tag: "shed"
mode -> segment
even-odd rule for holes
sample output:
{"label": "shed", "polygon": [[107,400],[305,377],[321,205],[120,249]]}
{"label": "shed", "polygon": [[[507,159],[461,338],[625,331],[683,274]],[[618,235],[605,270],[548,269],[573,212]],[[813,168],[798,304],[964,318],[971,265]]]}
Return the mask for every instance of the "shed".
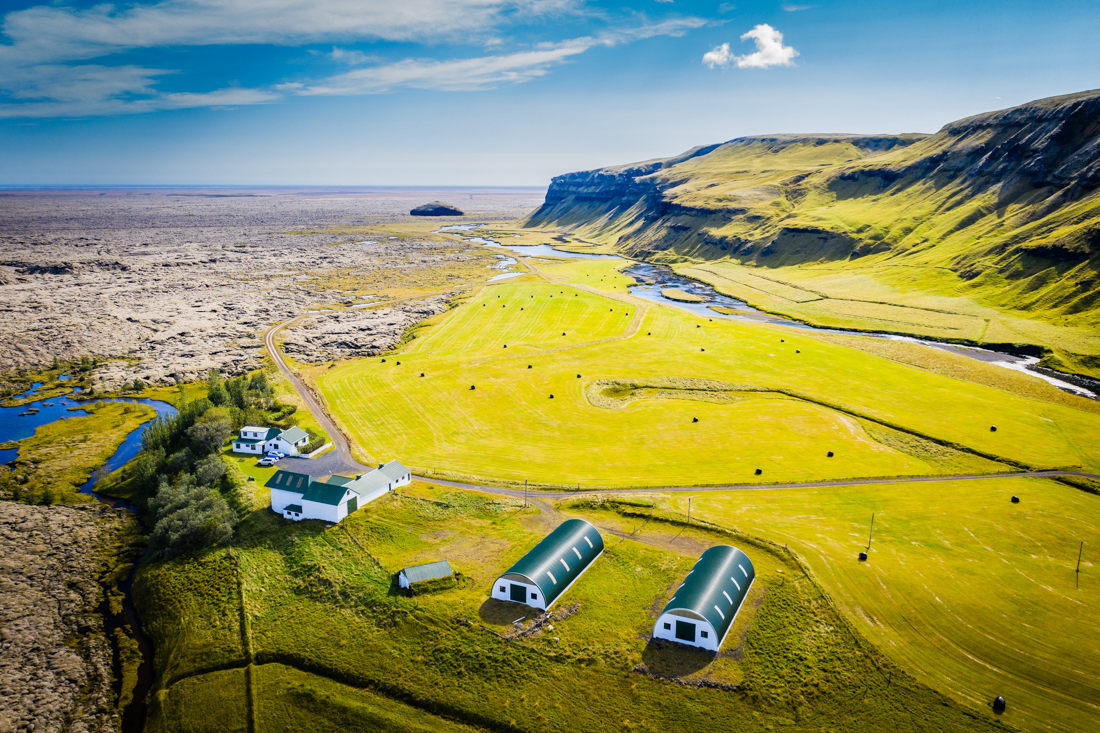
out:
{"label": "shed", "polygon": [[409,588],[418,583],[449,578],[453,577],[453,571],[448,561],[439,561],[405,568],[399,572],[399,584],[401,588]]}
{"label": "shed", "polygon": [[601,536],[594,526],[582,519],[569,519],[560,525],[499,577],[493,586],[492,599],[521,603],[546,611],[568,590],[603,552],[604,544]]}
{"label": "shed", "polygon": [[755,570],[748,556],[737,548],[726,545],[717,545],[704,552],[664,609],[654,626],[653,637],[677,642],[714,651],[720,649],[755,579]]}

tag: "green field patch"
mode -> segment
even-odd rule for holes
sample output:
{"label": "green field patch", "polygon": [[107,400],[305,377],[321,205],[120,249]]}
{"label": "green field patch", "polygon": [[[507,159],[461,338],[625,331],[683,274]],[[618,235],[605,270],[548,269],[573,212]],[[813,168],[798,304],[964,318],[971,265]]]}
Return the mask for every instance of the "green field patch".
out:
{"label": "green field patch", "polygon": [[235,669],[210,673],[181,680],[168,689],[150,694],[145,732],[150,733],[244,733],[248,730],[247,690],[244,669]]}

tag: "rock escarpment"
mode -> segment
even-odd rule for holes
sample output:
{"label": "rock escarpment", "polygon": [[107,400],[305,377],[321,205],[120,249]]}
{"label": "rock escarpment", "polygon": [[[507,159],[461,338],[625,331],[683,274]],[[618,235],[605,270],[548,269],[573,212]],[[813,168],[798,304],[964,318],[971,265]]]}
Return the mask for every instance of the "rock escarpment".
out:
{"label": "rock escarpment", "polygon": [[118,731],[119,722],[112,682],[112,652],[99,611],[105,596],[100,582],[112,547],[127,522],[134,521],[97,506],[31,506],[0,500],[0,731],[27,731],[89,733]]}

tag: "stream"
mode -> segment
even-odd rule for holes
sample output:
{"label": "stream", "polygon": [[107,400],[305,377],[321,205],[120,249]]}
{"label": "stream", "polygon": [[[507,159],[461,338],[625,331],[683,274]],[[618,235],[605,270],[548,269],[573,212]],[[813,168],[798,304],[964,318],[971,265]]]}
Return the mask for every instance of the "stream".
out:
{"label": "stream", "polygon": [[[749,305],[744,301],[719,293],[711,285],[677,274],[669,267],[634,261],[615,255],[569,252],[547,244],[529,245],[511,245],[479,236],[464,236],[465,241],[511,251],[525,257],[548,257],[572,259],[613,259],[633,263],[621,271],[637,280],[636,284],[629,286],[630,293],[636,297],[663,305],[675,307],[710,319],[721,318],[779,325],[816,332],[868,337],[909,342],[947,351],[1003,368],[1023,372],[1043,380],[1064,391],[1093,399],[1100,399],[1100,380],[1056,371],[1039,365],[1039,357],[996,351],[970,346],[881,332],[858,331],[817,327],[764,312]],[[668,289],[679,290],[700,298],[699,302],[684,302],[667,298],[661,293]],[[456,232],[467,235],[482,224],[464,224],[440,227],[438,233]],[[735,312],[726,314],[716,311],[713,307],[723,307]],[[524,273],[508,273],[509,277]],[[491,280],[502,279],[498,275]]]}
{"label": "stream", "polygon": [[[121,654],[113,632],[124,626],[129,626],[132,638],[136,641],[142,656],[132,701],[122,713],[122,733],[140,733],[144,727],[146,705],[145,700],[153,682],[153,648],[151,640],[145,635],[133,601],[132,586],[140,562],[139,558],[125,581],[119,582],[118,589],[123,594],[122,613],[112,615],[106,595],[110,588],[104,587],[105,597],[100,609],[104,623],[104,630],[111,647],[116,696],[121,693],[122,677]],[[37,427],[86,413],[69,409],[84,404],[67,396],[47,398],[16,407],[0,407],[0,443],[22,440],[33,435]],[[113,508],[122,508],[137,514],[136,509],[129,501],[99,495],[93,489],[97,481],[125,465],[141,451],[143,434],[150,423],[147,422],[129,433],[111,457],[91,474],[90,478],[81,486],[80,491]],[[177,414],[176,408],[166,402],[141,398],[101,398],[91,401],[104,402],[126,402],[145,405],[155,409],[158,416],[171,417]],[[2,449],[0,453],[0,466],[5,466],[17,459],[18,449]],[[37,383],[19,398],[29,397],[43,385]]]}

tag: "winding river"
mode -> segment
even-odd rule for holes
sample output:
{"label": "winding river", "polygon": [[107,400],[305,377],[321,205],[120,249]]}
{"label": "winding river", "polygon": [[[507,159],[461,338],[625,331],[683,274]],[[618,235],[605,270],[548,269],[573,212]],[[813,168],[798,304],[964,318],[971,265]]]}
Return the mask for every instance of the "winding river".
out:
{"label": "winding river", "polygon": [[[112,648],[112,661],[116,683],[116,696],[121,690],[121,656],[113,631],[128,625],[142,655],[132,701],[123,712],[122,729],[125,733],[139,733],[144,727],[145,699],[153,683],[153,647],[150,639],[145,635],[132,598],[132,586],[139,562],[138,560],[125,581],[119,583],[119,590],[123,593],[122,612],[112,614],[106,598],[100,607],[104,622],[104,630]],[[38,427],[57,421],[85,414],[71,409],[84,403],[67,396],[42,399],[16,407],[0,407],[0,443],[22,440],[33,435]],[[147,422],[129,433],[107,462],[100,466],[81,487],[80,491],[113,508],[120,508],[136,513],[137,509],[129,501],[103,496],[93,490],[97,481],[125,465],[141,451],[143,433],[149,427]],[[124,397],[120,398],[101,398],[91,401],[106,402],[128,402],[152,407],[160,417],[172,417],[178,413],[175,407],[163,401]],[[17,457],[18,449],[2,449],[0,453],[0,465],[11,464]],[[25,398],[33,395],[42,385],[37,384],[18,398]]]}
{"label": "winding river", "polygon": [[[679,275],[668,267],[633,261],[614,255],[571,252],[555,248],[548,244],[528,245],[512,245],[478,236],[464,236],[464,241],[507,250],[525,257],[546,257],[576,259],[612,259],[632,263],[622,271],[638,281],[629,288],[631,295],[653,302],[682,309],[704,317],[748,321],[778,325],[818,332],[878,338],[919,344],[954,353],[1000,367],[1026,373],[1043,380],[1064,391],[1094,399],[1100,399],[1100,380],[1058,372],[1038,365],[1039,358],[996,351],[970,346],[880,332],[858,331],[818,327],[773,315],[752,307],[745,302],[720,293],[708,284]],[[661,293],[669,289],[681,290],[701,299],[697,303],[668,299]],[[455,232],[467,235],[484,224],[464,224],[441,227],[437,233]],[[717,312],[714,307],[729,309],[732,313]],[[525,273],[507,273],[512,276]]]}

